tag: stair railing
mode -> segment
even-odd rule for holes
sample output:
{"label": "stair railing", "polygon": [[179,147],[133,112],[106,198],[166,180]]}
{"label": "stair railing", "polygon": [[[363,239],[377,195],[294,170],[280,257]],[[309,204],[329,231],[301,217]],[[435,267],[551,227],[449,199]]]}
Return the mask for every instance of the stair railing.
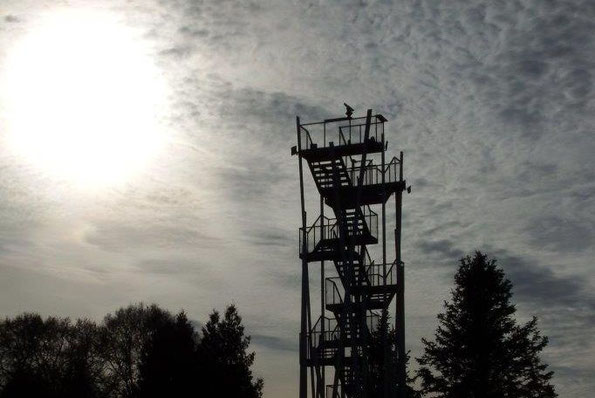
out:
{"label": "stair railing", "polygon": [[[311,253],[322,240],[331,239],[338,239],[338,227],[336,219],[331,219],[327,217],[319,216],[312,225],[306,228],[306,253]],[[303,254],[303,238],[304,236],[303,227],[299,229],[299,251],[300,255]],[[322,222],[324,219],[324,225]]]}
{"label": "stair railing", "polygon": [[371,209],[369,205],[362,206],[362,214],[364,222],[362,226],[368,230],[366,232],[370,234],[373,238],[378,238],[378,214]]}
{"label": "stair railing", "polygon": [[343,304],[343,298],[342,287],[340,290],[339,286],[343,287],[341,283],[340,277],[332,277],[330,278],[326,278],[325,283],[325,301],[327,305]]}
{"label": "stair railing", "polygon": [[[321,342],[337,342],[340,338],[340,330],[337,322],[335,318],[330,318],[321,316],[317,321],[308,334],[310,351],[323,349],[324,351],[320,353],[325,357],[332,357],[336,349],[321,346]],[[322,326],[324,326],[324,334],[322,331]],[[327,348],[331,352],[326,352]]]}
{"label": "stair railing", "polygon": [[[385,183],[392,183],[398,181],[399,177],[399,158],[395,157],[382,169],[382,165],[375,164],[371,161],[366,163],[364,167],[363,178],[361,184],[364,185],[374,185],[382,183],[382,174],[385,173]],[[358,186],[358,180],[362,166],[353,164],[348,170],[350,180],[353,186]]]}
{"label": "stair railing", "polygon": [[[397,285],[397,272],[396,259],[391,265],[390,263],[390,268],[386,272],[386,274],[383,274],[383,264],[377,264],[373,263],[369,265],[366,269],[366,273],[371,286]],[[385,282],[385,277],[386,275],[386,285]]]}

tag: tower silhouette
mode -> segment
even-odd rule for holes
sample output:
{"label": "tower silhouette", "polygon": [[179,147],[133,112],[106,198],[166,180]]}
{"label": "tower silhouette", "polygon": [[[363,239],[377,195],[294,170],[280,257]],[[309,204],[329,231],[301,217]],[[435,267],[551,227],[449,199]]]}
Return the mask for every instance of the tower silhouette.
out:
{"label": "tower silhouette", "polygon": [[[302,285],[300,347],[300,398],[307,398],[310,387],[310,396],[323,398],[370,397],[370,350],[374,331],[378,326],[383,311],[387,311],[396,296],[395,315],[396,342],[390,342],[385,332],[382,338],[384,352],[382,369],[381,394],[385,397],[405,397],[406,364],[404,324],[404,264],[401,260],[401,212],[403,191],[411,192],[403,178],[403,153],[387,162],[384,156],[388,145],[384,133],[385,118],[379,114],[373,115],[371,108],[365,117],[353,117],[353,108],[346,104],[346,116],[313,123],[300,123],[300,118],[296,117],[297,145],[292,148],[292,155],[298,155],[302,225],[299,232],[299,256],[302,262]],[[320,263],[320,315],[314,323],[310,301],[310,264]],[[308,223],[306,204],[306,193],[312,191],[304,182],[304,160],[310,170],[319,198],[319,207],[312,213],[319,214],[313,223]],[[395,198],[394,262],[387,262],[387,233],[386,223],[387,205],[393,194]],[[377,262],[371,260],[368,247],[379,243],[382,248],[381,260]],[[332,276],[327,277],[325,262],[334,264]],[[324,214],[330,210],[335,218],[329,218]],[[389,352],[393,346],[397,347],[396,355]],[[326,375],[326,367],[332,368],[332,374]],[[393,356],[397,357],[396,364],[388,360]],[[380,226],[376,210],[380,206]],[[327,385],[327,376],[332,383]]]}

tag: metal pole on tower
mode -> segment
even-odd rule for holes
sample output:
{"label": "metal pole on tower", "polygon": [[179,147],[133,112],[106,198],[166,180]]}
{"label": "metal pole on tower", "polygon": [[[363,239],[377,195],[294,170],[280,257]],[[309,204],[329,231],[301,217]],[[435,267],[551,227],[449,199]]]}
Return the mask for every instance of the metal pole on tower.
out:
{"label": "metal pole on tower", "polygon": [[[405,329],[404,282],[404,263],[402,262],[401,251],[402,208],[402,190],[398,190],[395,195],[396,216],[395,239],[395,246],[397,273],[396,317],[397,351],[398,356],[397,371],[397,398],[406,398],[406,372]],[[403,153],[401,150],[399,165],[399,181],[403,183]]]}

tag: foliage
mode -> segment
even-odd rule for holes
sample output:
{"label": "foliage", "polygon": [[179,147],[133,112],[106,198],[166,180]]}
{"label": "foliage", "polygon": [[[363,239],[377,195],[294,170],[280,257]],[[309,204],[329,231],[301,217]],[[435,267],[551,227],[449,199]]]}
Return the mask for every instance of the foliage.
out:
{"label": "foliage", "polygon": [[206,359],[201,364],[209,364],[209,367],[201,366],[202,373],[212,382],[207,384],[205,392],[207,396],[231,396],[239,398],[260,398],[262,394],[263,380],[258,378],[255,382],[250,368],[254,362],[255,354],[246,352],[250,343],[250,337],[244,335],[244,327],[241,323],[241,319],[234,305],[230,305],[226,310],[223,320],[217,310],[211,313],[209,321],[202,329],[202,338],[199,345],[199,356]]}
{"label": "foliage", "polygon": [[119,309],[113,315],[109,314],[105,317],[100,340],[100,344],[102,348],[102,358],[104,362],[107,379],[106,391],[111,395],[126,398],[133,398],[139,395],[139,383],[141,362],[143,353],[151,343],[153,336],[162,325],[171,321],[171,314],[155,305],[148,307],[142,304],[138,304]]}
{"label": "foliage", "polygon": [[178,397],[193,395],[200,386],[197,381],[200,377],[198,362],[204,358],[197,357],[197,345],[198,337],[193,327],[188,320],[185,313],[181,312],[174,318],[168,318],[166,322],[155,325],[154,334],[150,343],[143,348],[140,365],[139,386],[140,398],[173,396]]}
{"label": "foliage", "polygon": [[[396,392],[396,384],[391,386],[390,381],[386,384],[385,377],[396,381],[397,373],[398,355],[396,330],[390,327],[390,317],[387,310],[383,310],[378,325],[372,332],[371,336],[369,356],[368,393],[368,398],[378,398],[385,397],[384,385],[389,386],[389,396],[395,396]],[[413,379],[408,378],[406,389],[407,398],[418,398],[420,393],[412,387]],[[404,361],[408,364],[409,358],[408,354]],[[385,345],[385,340],[389,343]]]}
{"label": "foliage", "polygon": [[505,277],[503,270],[497,267],[496,261],[477,251],[474,256],[461,259],[461,265],[455,277],[455,284],[451,302],[445,302],[445,312],[438,315],[439,324],[435,341],[422,340],[424,352],[418,360],[421,367],[418,372],[424,393],[446,398],[468,398],[483,397],[513,398],[557,397],[550,380],[554,372],[547,371],[547,365],[541,363],[539,354],[547,344],[547,337],[542,336],[537,329],[536,318],[519,327],[513,316],[516,310],[510,302],[512,285]]}
{"label": "foliage", "polygon": [[254,360],[254,353],[246,353],[250,339],[245,333],[235,306],[228,307],[222,321],[215,310],[203,331],[205,335],[202,341],[184,312],[173,315],[155,305],[149,306],[139,304],[126,307],[106,316],[101,326],[89,320],[79,320],[74,324],[67,318],[50,317],[44,320],[38,314],[25,314],[0,322],[0,398],[24,397],[33,396],[41,398],[101,398],[105,397],[138,398],[173,396],[215,396],[262,397],[262,379],[254,380],[250,369]]}
{"label": "foliage", "polygon": [[34,396],[45,397],[93,397],[97,395],[97,387],[101,383],[97,365],[93,359],[97,355],[96,346],[97,329],[91,321],[79,320],[74,326],[69,320],[50,317],[44,321],[39,315],[26,313],[13,319],[7,319],[0,323],[0,397]]}

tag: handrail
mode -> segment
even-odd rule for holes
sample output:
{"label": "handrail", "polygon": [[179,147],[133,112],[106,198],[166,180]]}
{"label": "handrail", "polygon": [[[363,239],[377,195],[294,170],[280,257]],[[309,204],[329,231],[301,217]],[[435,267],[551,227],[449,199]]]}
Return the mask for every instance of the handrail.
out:
{"label": "handrail", "polygon": [[[367,331],[371,333],[376,329],[380,321],[381,317],[381,315],[375,312],[370,311],[370,312],[365,315],[365,324],[368,330]],[[355,330],[360,330],[361,328],[361,324],[357,321],[356,320],[357,329]]]}
{"label": "handrail", "polygon": [[[310,348],[319,348],[321,341],[338,341],[341,337],[341,329],[339,324],[335,318],[330,318],[321,316],[312,328],[308,334],[310,344]],[[381,318],[381,315],[375,312],[371,312],[366,315],[365,323],[368,333],[372,333],[376,330]],[[322,331],[322,323],[324,323],[324,334]],[[360,325],[358,321],[356,324]],[[358,330],[360,329],[358,325]]]}
{"label": "handrail", "polygon": [[[354,162],[351,167],[348,168],[348,175],[353,186],[366,185],[373,185],[383,183],[382,176],[384,174],[384,183],[390,183],[399,181],[399,165],[400,161],[398,157],[394,157],[389,163],[385,165],[384,169],[379,165],[367,162],[366,166],[355,166]],[[363,175],[363,179],[360,183],[359,178],[362,168],[364,169]]]}
{"label": "handrail", "polygon": [[[337,219],[331,219],[325,216],[319,216],[312,224],[305,229],[306,235],[306,252],[309,253],[323,240],[330,239],[339,239],[340,230],[340,226]],[[352,229],[347,232],[356,236],[366,233],[378,239],[378,214],[371,209],[369,205],[362,206],[362,210],[358,210],[358,214],[357,229]],[[299,253],[303,255],[304,243],[304,229],[302,226],[299,230]]]}
{"label": "handrail", "polygon": [[[320,215],[314,222],[315,223],[305,228],[306,236],[306,252],[308,253],[315,248],[320,241],[326,239],[333,239],[338,238],[338,227],[336,219],[331,219],[325,216]],[[303,236],[304,229],[302,226],[299,230],[299,253],[303,254],[304,245]]]}
{"label": "handrail", "polygon": [[[397,262],[396,260],[389,265],[391,266],[386,272],[386,274],[383,274],[384,264],[375,264],[373,261],[366,269],[366,273],[371,287],[372,286],[380,286],[397,285],[397,268],[396,266]],[[385,276],[386,278],[386,284],[385,281]],[[388,266],[389,264],[385,264]]]}
{"label": "handrail", "polygon": [[338,280],[340,282],[340,277],[333,277],[331,278],[326,278],[325,283],[325,300],[326,304],[330,304],[332,305],[339,304],[343,303],[342,295],[340,289],[339,289],[336,281]]}
{"label": "handrail", "polygon": [[369,205],[366,205],[361,207],[361,213],[364,223],[363,227],[367,228],[368,233],[375,238],[378,238],[378,214],[371,209]]}
{"label": "handrail", "polygon": [[[321,316],[312,328],[309,334],[311,346],[314,348],[319,346],[321,341],[331,341],[338,340],[340,337],[339,326],[336,319],[327,317]],[[324,335],[322,332],[322,321],[324,324]]]}
{"label": "handrail", "polygon": [[310,133],[307,129],[302,126],[300,126],[300,134],[302,129],[305,131],[306,135],[305,146],[303,149],[311,149],[313,144],[313,141],[311,137]]}
{"label": "handrail", "polygon": [[[311,123],[305,123],[300,125],[300,134],[305,134],[304,146],[300,149],[307,150],[317,148],[326,148],[335,145],[341,145],[360,144],[364,143],[365,136],[364,132],[366,125],[366,117],[359,118],[343,119],[344,118],[327,120],[325,122]],[[371,121],[368,142],[380,142],[384,133],[384,125],[385,119],[380,115],[374,115]]]}
{"label": "handrail", "polygon": [[[344,143],[345,145],[350,144],[356,144],[363,143],[365,136],[364,132],[366,125],[365,123],[359,123],[357,124],[351,124],[344,126],[339,126],[339,131],[343,137]],[[369,136],[369,141],[378,141],[378,130],[377,128],[373,129],[370,129]],[[374,126],[382,125],[381,122],[371,122],[371,127]],[[348,131],[348,135],[343,133],[344,130]],[[347,135],[349,139],[345,140],[345,135]]]}

